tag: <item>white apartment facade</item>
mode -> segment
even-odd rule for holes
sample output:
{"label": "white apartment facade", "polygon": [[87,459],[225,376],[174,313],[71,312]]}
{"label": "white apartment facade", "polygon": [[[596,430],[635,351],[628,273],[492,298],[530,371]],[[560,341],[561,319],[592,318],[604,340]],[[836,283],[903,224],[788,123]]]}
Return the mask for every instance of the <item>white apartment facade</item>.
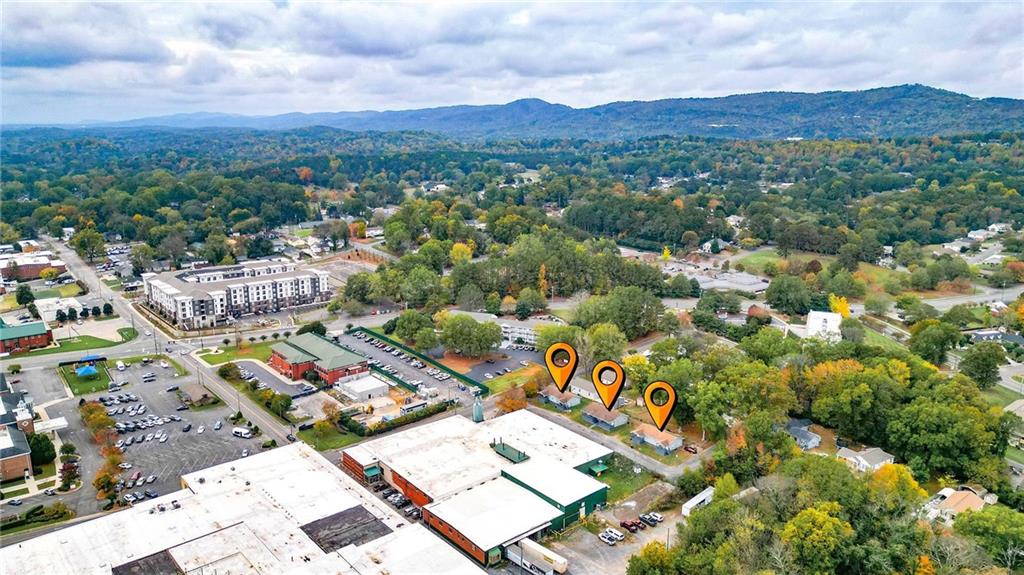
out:
{"label": "white apartment facade", "polygon": [[179,327],[193,329],[223,325],[230,319],[256,313],[270,313],[294,307],[329,301],[333,294],[327,272],[311,269],[299,270],[294,263],[283,261],[260,261],[233,265],[164,273],[148,273],[143,275],[145,300],[151,309]]}

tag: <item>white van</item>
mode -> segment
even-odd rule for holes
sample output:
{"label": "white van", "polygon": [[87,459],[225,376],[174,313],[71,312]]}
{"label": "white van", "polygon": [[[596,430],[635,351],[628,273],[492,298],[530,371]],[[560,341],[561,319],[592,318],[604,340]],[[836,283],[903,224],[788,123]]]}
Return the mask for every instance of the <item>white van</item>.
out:
{"label": "white van", "polygon": [[117,361],[116,363],[116,367],[118,371],[124,371],[126,368],[125,364],[121,361]]}
{"label": "white van", "polygon": [[248,428],[240,427],[235,427],[232,431],[232,435],[242,438],[252,438],[252,433]]}

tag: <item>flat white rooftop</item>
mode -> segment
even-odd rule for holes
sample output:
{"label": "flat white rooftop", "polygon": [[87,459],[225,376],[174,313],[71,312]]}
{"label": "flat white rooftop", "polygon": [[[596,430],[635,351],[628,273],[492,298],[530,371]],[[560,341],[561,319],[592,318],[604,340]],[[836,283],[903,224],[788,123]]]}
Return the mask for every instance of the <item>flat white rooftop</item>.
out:
{"label": "flat white rooftop", "polygon": [[573,467],[611,455],[611,450],[526,410],[521,410],[478,424],[463,416],[453,416],[360,444],[349,453],[364,466],[379,461],[412,483],[435,501],[499,476],[502,470],[514,464],[494,451],[490,444],[494,441],[502,441],[534,458],[548,459]]}
{"label": "flat white rooftop", "polygon": [[559,510],[539,497],[505,478],[498,478],[457,494],[445,500],[427,505],[426,509],[470,540],[478,547],[484,551],[514,542],[545,527],[562,514]]}
{"label": "flat white rooftop", "polygon": [[603,489],[607,489],[606,485],[588,475],[563,464],[541,458],[532,458],[524,462],[505,468],[503,472],[563,506],[567,506]]}
{"label": "flat white rooftop", "polygon": [[341,383],[342,387],[352,393],[356,394],[375,391],[388,388],[388,383],[376,375],[370,374],[370,375]]}
{"label": "flat white rooftop", "polygon": [[597,459],[608,457],[612,454],[611,450],[597,443],[527,410],[519,410],[484,422],[478,425],[489,440],[502,440],[532,457],[543,457],[557,461],[572,467],[576,467]]}
{"label": "flat white rooftop", "polygon": [[[296,443],[183,476],[187,488],[90,521],[49,533],[0,550],[0,560],[5,572],[110,574],[115,567],[138,561],[139,572],[159,572],[147,562],[156,561],[186,571],[266,575],[284,573],[297,566],[318,564],[317,573],[359,574],[408,573],[408,559],[399,554],[383,555],[374,545],[376,539],[391,537],[396,545],[405,545],[404,532],[412,528],[405,520],[305,444]],[[428,533],[434,542],[413,533],[409,545],[441,556],[439,560],[452,563],[454,572],[475,573],[472,562],[449,548],[446,556],[443,541]],[[330,536],[337,530],[353,534],[353,539],[325,551]],[[368,556],[361,569],[345,559],[360,557],[361,549],[368,544],[367,551],[376,553],[381,563]],[[321,529],[310,523],[327,522]],[[394,556],[394,568],[387,562]]]}

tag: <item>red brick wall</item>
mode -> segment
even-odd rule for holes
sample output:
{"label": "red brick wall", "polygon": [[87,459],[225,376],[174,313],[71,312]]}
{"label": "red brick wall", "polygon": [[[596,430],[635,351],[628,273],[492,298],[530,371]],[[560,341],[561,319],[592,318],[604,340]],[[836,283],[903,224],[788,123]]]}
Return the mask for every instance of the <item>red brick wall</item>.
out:
{"label": "red brick wall", "polygon": [[313,368],[314,364],[309,362],[294,364],[289,363],[283,356],[274,351],[268,361],[268,364],[281,374],[293,380],[298,380],[302,379],[303,374]]}
{"label": "red brick wall", "polygon": [[321,379],[329,384],[333,384],[343,378],[358,374],[365,373],[369,371],[368,365],[365,363],[362,363],[344,368],[337,369],[326,372],[317,370],[321,377]]}
{"label": "red brick wall", "polygon": [[363,466],[357,462],[350,456],[343,451],[341,461],[343,470],[365,485],[366,482],[365,472]]}
{"label": "red brick wall", "polygon": [[0,461],[0,479],[4,480],[17,479],[23,478],[25,469],[31,470],[31,462],[29,454],[24,454]]}
{"label": "red brick wall", "polygon": [[0,341],[0,352],[6,352],[15,353],[21,351],[48,346],[52,341],[52,332],[48,330],[46,333],[34,336],[25,337],[5,340]]}
{"label": "red brick wall", "polygon": [[431,502],[433,500],[413,484],[400,475],[392,469],[391,472],[392,481],[395,487],[402,491],[406,497],[416,505],[421,507]]}
{"label": "red brick wall", "polygon": [[[63,265],[35,264],[16,265],[17,277],[12,279],[29,280],[38,279],[41,271],[49,267],[57,269],[60,273],[64,273],[67,268]],[[11,279],[12,273],[15,270],[9,266],[0,268],[0,275],[6,279]]]}
{"label": "red brick wall", "polygon": [[454,544],[462,549],[474,558],[481,564],[486,564],[486,552],[478,547],[459,532],[433,514],[429,509],[423,509],[423,518],[424,522]]}

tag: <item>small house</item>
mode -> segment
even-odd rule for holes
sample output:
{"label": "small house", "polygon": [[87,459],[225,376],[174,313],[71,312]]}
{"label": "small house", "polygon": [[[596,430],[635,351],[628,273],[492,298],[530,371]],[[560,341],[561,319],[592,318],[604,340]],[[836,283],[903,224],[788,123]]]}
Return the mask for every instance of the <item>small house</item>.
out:
{"label": "small house", "polygon": [[568,411],[581,404],[580,398],[570,391],[559,391],[555,384],[550,384],[542,390],[539,394],[546,403],[550,404],[563,411]]}
{"label": "small house", "polygon": [[880,469],[883,465],[894,463],[894,456],[877,447],[868,448],[858,452],[844,447],[839,449],[837,453],[837,457],[843,460],[853,469],[860,472],[872,472]]}
{"label": "small house", "polygon": [[809,450],[819,447],[821,442],[821,436],[808,430],[811,421],[806,419],[791,419],[786,426],[786,432],[794,439],[801,450]]}
{"label": "small house", "polygon": [[629,418],[626,414],[616,410],[608,410],[602,404],[595,402],[591,402],[583,409],[582,418],[589,423],[609,432],[622,426],[628,423]]}
{"label": "small house", "polygon": [[655,449],[660,455],[669,455],[683,446],[683,438],[677,435],[663,431],[659,431],[654,425],[643,423],[631,431],[631,442],[636,445],[645,444],[649,445]]}

